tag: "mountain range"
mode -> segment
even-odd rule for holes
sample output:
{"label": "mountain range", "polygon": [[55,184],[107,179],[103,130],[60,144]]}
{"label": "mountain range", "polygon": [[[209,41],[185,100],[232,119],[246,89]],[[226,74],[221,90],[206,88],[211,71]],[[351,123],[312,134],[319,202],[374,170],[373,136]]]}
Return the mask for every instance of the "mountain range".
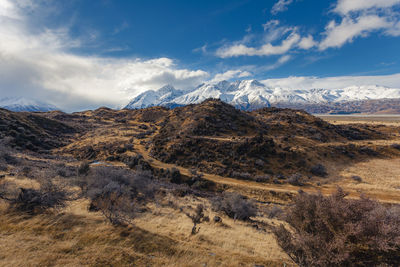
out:
{"label": "mountain range", "polygon": [[216,83],[204,83],[191,90],[177,90],[172,85],[167,85],[157,90],[153,90],[147,91],[133,98],[125,108],[128,109],[137,109],[155,106],[165,106],[170,107],[181,106],[200,103],[209,98],[217,98],[242,110],[254,110],[262,107],[277,106],[288,106],[325,105],[355,101],[364,101],[384,99],[400,99],[400,89],[374,85],[355,86],[339,89],[308,89],[310,90],[283,88],[278,87],[271,88],[256,80],[244,80],[232,82],[224,81]]}
{"label": "mountain range", "polygon": [[[132,99],[124,108],[127,109],[140,109],[155,106],[162,106],[171,108],[193,104],[198,104],[210,98],[218,99],[239,109],[248,111],[271,106],[286,108],[301,109],[311,113],[383,113],[400,114],[400,89],[376,85],[353,86],[337,89],[325,89],[321,88],[309,89],[296,89],[276,87],[270,87],[257,80],[244,80],[235,82],[224,81],[213,83],[204,83],[193,89],[185,90],[179,90],[170,85],[165,86],[156,90],[149,90],[142,93]],[[9,97],[0,99],[0,108],[7,109],[13,111],[44,112],[58,110],[56,106],[40,101],[24,97]]]}
{"label": "mountain range", "polygon": [[10,97],[6,98],[0,99],[0,108],[3,108],[12,111],[19,112],[23,111],[30,112],[45,112],[49,111],[58,110],[58,108],[53,105],[44,102],[29,98],[21,97]]}

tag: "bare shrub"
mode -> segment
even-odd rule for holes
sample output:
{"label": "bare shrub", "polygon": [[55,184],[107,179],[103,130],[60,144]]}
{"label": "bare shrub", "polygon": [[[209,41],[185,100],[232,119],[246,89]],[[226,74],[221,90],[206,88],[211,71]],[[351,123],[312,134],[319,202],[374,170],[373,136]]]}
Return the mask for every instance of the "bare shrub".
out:
{"label": "bare shrub", "polygon": [[259,183],[269,183],[271,180],[271,176],[267,175],[259,175],[255,177],[255,181]]}
{"label": "bare shrub", "polygon": [[255,205],[251,201],[236,193],[231,193],[225,192],[222,197],[215,198],[212,202],[212,209],[215,211],[219,211],[223,212],[228,216],[234,219],[243,220],[247,220],[251,217],[257,215],[257,209]]}
{"label": "bare shrub", "polygon": [[315,175],[317,176],[324,177],[328,174],[327,173],[325,166],[324,166],[321,164],[316,164],[318,165],[314,165],[311,169],[310,172]]}
{"label": "bare shrub", "polygon": [[359,176],[352,176],[351,178],[355,181],[361,183],[362,182],[362,178]]}
{"label": "bare shrub", "polygon": [[208,216],[205,216],[204,213],[204,206],[200,204],[198,205],[197,205],[194,213],[193,214],[185,213],[192,221],[193,222],[193,226],[191,232],[192,235],[194,235],[198,233],[200,229],[200,228],[201,227],[197,228],[197,225],[205,221],[209,221],[209,220]]}
{"label": "bare shrub", "polygon": [[6,164],[2,163],[0,163],[0,171],[7,171],[8,170],[8,166]]}
{"label": "bare shrub", "polygon": [[55,170],[56,174],[62,177],[66,178],[71,177],[75,175],[76,175],[76,167],[68,166],[67,166],[64,164],[59,164],[55,166]]}
{"label": "bare shrub", "polygon": [[182,176],[180,172],[177,168],[174,167],[170,169],[168,173],[169,173],[171,183],[174,183],[179,184],[183,183],[183,181]]}
{"label": "bare shrub", "polygon": [[303,176],[301,174],[297,173],[292,175],[291,175],[288,180],[287,180],[289,184],[296,186],[302,186],[304,185],[303,180]]}
{"label": "bare shrub", "polygon": [[0,146],[0,161],[2,161],[7,164],[12,165],[17,165],[19,163],[19,159],[14,156],[9,152],[8,152],[6,147],[4,146]]}
{"label": "bare shrub", "polygon": [[69,200],[69,194],[63,187],[52,182],[52,181],[47,180],[41,182],[40,189],[26,188],[21,188],[17,189],[15,185],[9,184],[3,185],[0,191],[0,198],[8,201],[13,209],[31,214],[35,214],[43,212],[50,209],[58,209],[64,207],[67,200]]}
{"label": "bare shrub", "polygon": [[391,146],[392,148],[400,150],[400,144],[392,144]]}
{"label": "bare shrub", "polygon": [[267,215],[269,219],[271,219],[275,218],[279,216],[283,213],[283,210],[280,208],[276,206],[274,206],[268,210]]}
{"label": "bare shrub", "polygon": [[291,230],[282,225],[273,229],[279,244],[299,266],[376,266],[380,264],[392,266],[397,266],[400,259],[400,210],[398,206],[388,208],[375,201],[362,197],[358,200],[345,198],[346,194],[339,188],[336,193],[326,198],[320,194],[316,195],[311,195],[304,193],[300,193],[288,211],[285,221],[291,226]]}
{"label": "bare shrub", "polygon": [[146,200],[154,198],[156,188],[152,179],[150,172],[132,172],[127,170],[109,167],[98,167],[92,169],[85,181],[79,180],[81,188],[85,188],[85,194],[91,201],[90,206],[90,210],[95,211],[100,211],[111,224],[124,224],[129,223],[144,204]]}
{"label": "bare shrub", "polygon": [[88,175],[88,174],[90,170],[90,166],[89,162],[85,161],[81,163],[78,169],[78,175],[84,176]]}

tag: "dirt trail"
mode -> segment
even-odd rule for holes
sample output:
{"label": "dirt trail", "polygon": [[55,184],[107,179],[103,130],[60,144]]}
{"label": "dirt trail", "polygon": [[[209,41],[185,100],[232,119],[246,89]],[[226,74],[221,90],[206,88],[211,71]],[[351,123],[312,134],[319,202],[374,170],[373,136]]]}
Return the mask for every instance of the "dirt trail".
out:
{"label": "dirt trail", "polygon": [[[246,191],[253,190],[262,191],[268,193],[272,191],[282,193],[297,194],[300,189],[305,192],[310,193],[316,193],[320,192],[325,195],[329,195],[336,191],[337,185],[335,184],[325,185],[317,187],[310,185],[299,187],[286,184],[282,185],[258,183],[253,181],[241,180],[202,172],[198,172],[203,175],[203,178],[214,182],[218,184],[221,184],[240,189],[246,189]],[[176,168],[184,175],[191,176],[191,173],[189,169],[173,164],[164,163],[150,156],[148,152],[143,145],[142,146],[138,140],[135,143],[135,150],[139,153],[155,168],[163,168],[165,169]],[[400,203],[400,194],[398,191],[390,192],[382,192],[378,191],[376,192],[368,192],[367,196],[378,200],[382,202],[393,203]],[[349,193],[349,198],[358,198],[362,192],[350,188],[344,187],[345,191]],[[378,144],[387,142],[390,140],[375,140],[374,143]],[[328,143],[323,145],[329,145]]]}

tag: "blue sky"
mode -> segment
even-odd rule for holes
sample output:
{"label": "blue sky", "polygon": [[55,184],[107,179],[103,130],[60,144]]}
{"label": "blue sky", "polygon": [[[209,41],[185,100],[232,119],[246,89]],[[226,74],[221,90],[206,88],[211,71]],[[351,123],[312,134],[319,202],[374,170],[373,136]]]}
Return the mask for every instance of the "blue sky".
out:
{"label": "blue sky", "polygon": [[45,0],[0,0],[0,92],[6,96],[18,96],[25,95],[45,99],[67,110],[83,109],[102,105],[115,106],[124,104],[133,96],[146,90],[155,89],[168,83],[182,89],[191,88],[203,82],[213,82],[224,79],[273,79],[277,86],[300,87],[311,87],[315,86],[334,87],[370,83],[400,88],[400,0],[271,0],[165,1],[79,0],[67,1]]}

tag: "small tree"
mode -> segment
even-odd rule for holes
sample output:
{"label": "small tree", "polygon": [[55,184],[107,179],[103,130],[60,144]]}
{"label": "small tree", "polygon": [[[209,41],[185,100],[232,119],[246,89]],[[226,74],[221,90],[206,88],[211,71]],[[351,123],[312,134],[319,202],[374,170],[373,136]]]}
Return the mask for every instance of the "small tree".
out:
{"label": "small tree", "polygon": [[198,233],[201,227],[197,228],[197,225],[205,221],[207,221],[209,220],[208,216],[205,216],[204,213],[204,206],[200,204],[196,207],[194,214],[185,213],[192,221],[193,222],[193,226],[191,232],[192,235],[194,235]]}

